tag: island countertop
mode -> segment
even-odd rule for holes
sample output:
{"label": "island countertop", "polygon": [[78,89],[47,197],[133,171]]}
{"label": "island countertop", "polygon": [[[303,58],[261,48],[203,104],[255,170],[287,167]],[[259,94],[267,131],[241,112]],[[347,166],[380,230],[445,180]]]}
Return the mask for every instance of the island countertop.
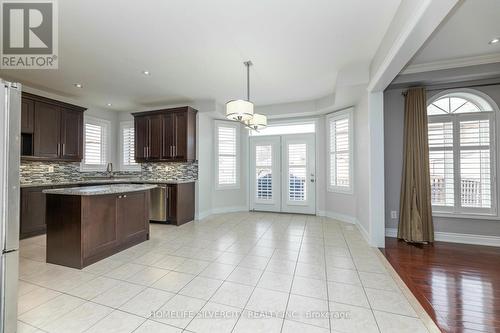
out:
{"label": "island countertop", "polygon": [[83,196],[91,196],[102,195],[117,194],[150,190],[158,186],[151,184],[115,184],[111,185],[89,186],[66,188],[54,189],[49,189],[43,190],[43,193],[48,194],[70,195]]}

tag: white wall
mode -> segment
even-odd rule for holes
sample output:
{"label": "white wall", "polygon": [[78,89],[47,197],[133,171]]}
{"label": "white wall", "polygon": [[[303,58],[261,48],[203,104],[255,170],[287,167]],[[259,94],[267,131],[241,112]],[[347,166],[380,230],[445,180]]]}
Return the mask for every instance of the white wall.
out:
{"label": "white wall", "polygon": [[198,218],[202,218],[211,214],[212,210],[212,194],[211,190],[213,186],[213,163],[214,159],[213,138],[214,140],[213,118],[207,113],[197,113],[197,146],[198,168],[198,181],[196,185],[196,209],[195,216]]}

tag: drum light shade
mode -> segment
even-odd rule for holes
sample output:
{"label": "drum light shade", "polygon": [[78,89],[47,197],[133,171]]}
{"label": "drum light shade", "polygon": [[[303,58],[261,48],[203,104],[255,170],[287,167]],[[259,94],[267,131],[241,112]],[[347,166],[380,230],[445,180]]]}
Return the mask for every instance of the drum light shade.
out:
{"label": "drum light shade", "polygon": [[253,119],[248,120],[247,125],[250,128],[254,130],[259,130],[264,128],[267,127],[267,117],[264,115],[255,113],[252,118]]}
{"label": "drum light shade", "polygon": [[254,106],[251,102],[244,100],[234,100],[226,103],[226,118],[231,120],[243,122],[251,120],[254,116]]}

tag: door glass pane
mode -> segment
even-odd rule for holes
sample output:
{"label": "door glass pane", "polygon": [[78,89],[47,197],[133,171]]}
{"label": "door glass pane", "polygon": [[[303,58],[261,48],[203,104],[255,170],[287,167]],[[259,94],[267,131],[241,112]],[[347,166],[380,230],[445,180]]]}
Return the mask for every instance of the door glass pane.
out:
{"label": "door glass pane", "polygon": [[288,195],[288,199],[291,201],[303,201],[307,200],[306,193],[307,154],[307,146],[304,142],[299,144],[288,144],[288,182],[289,186]]}
{"label": "door glass pane", "polygon": [[256,159],[256,198],[260,200],[272,200],[272,145],[257,145],[255,153]]}

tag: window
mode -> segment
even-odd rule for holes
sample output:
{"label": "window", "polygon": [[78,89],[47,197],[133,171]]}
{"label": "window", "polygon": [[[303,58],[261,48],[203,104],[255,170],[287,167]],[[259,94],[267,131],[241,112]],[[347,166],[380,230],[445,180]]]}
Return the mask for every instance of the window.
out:
{"label": "window", "polygon": [[131,120],[120,124],[120,136],[121,148],[120,146],[121,158],[120,169],[124,171],[140,171],[140,165],[135,160],[135,144],[134,131],[135,133],[134,124]]}
{"label": "window", "polygon": [[339,192],[352,193],[352,125],[352,109],[335,113],[327,117],[328,143],[327,141],[329,154],[328,157],[328,190],[334,192]]}
{"label": "window", "polygon": [[101,171],[105,169],[108,161],[108,141],[110,124],[108,121],[91,117],[85,117],[84,128],[84,156],[81,168],[84,171]]}
{"label": "window", "polygon": [[240,154],[239,150],[240,144],[240,129],[239,125],[240,124],[222,121],[216,121],[215,125],[216,133],[216,171],[217,189],[235,189],[239,188],[239,176]]}
{"label": "window", "polygon": [[428,118],[428,135],[431,193],[431,200],[434,212],[461,214],[496,214],[495,192],[495,140],[494,132],[495,114],[491,103],[487,102],[486,97],[468,90],[443,93],[439,95],[430,102],[427,108]]}

